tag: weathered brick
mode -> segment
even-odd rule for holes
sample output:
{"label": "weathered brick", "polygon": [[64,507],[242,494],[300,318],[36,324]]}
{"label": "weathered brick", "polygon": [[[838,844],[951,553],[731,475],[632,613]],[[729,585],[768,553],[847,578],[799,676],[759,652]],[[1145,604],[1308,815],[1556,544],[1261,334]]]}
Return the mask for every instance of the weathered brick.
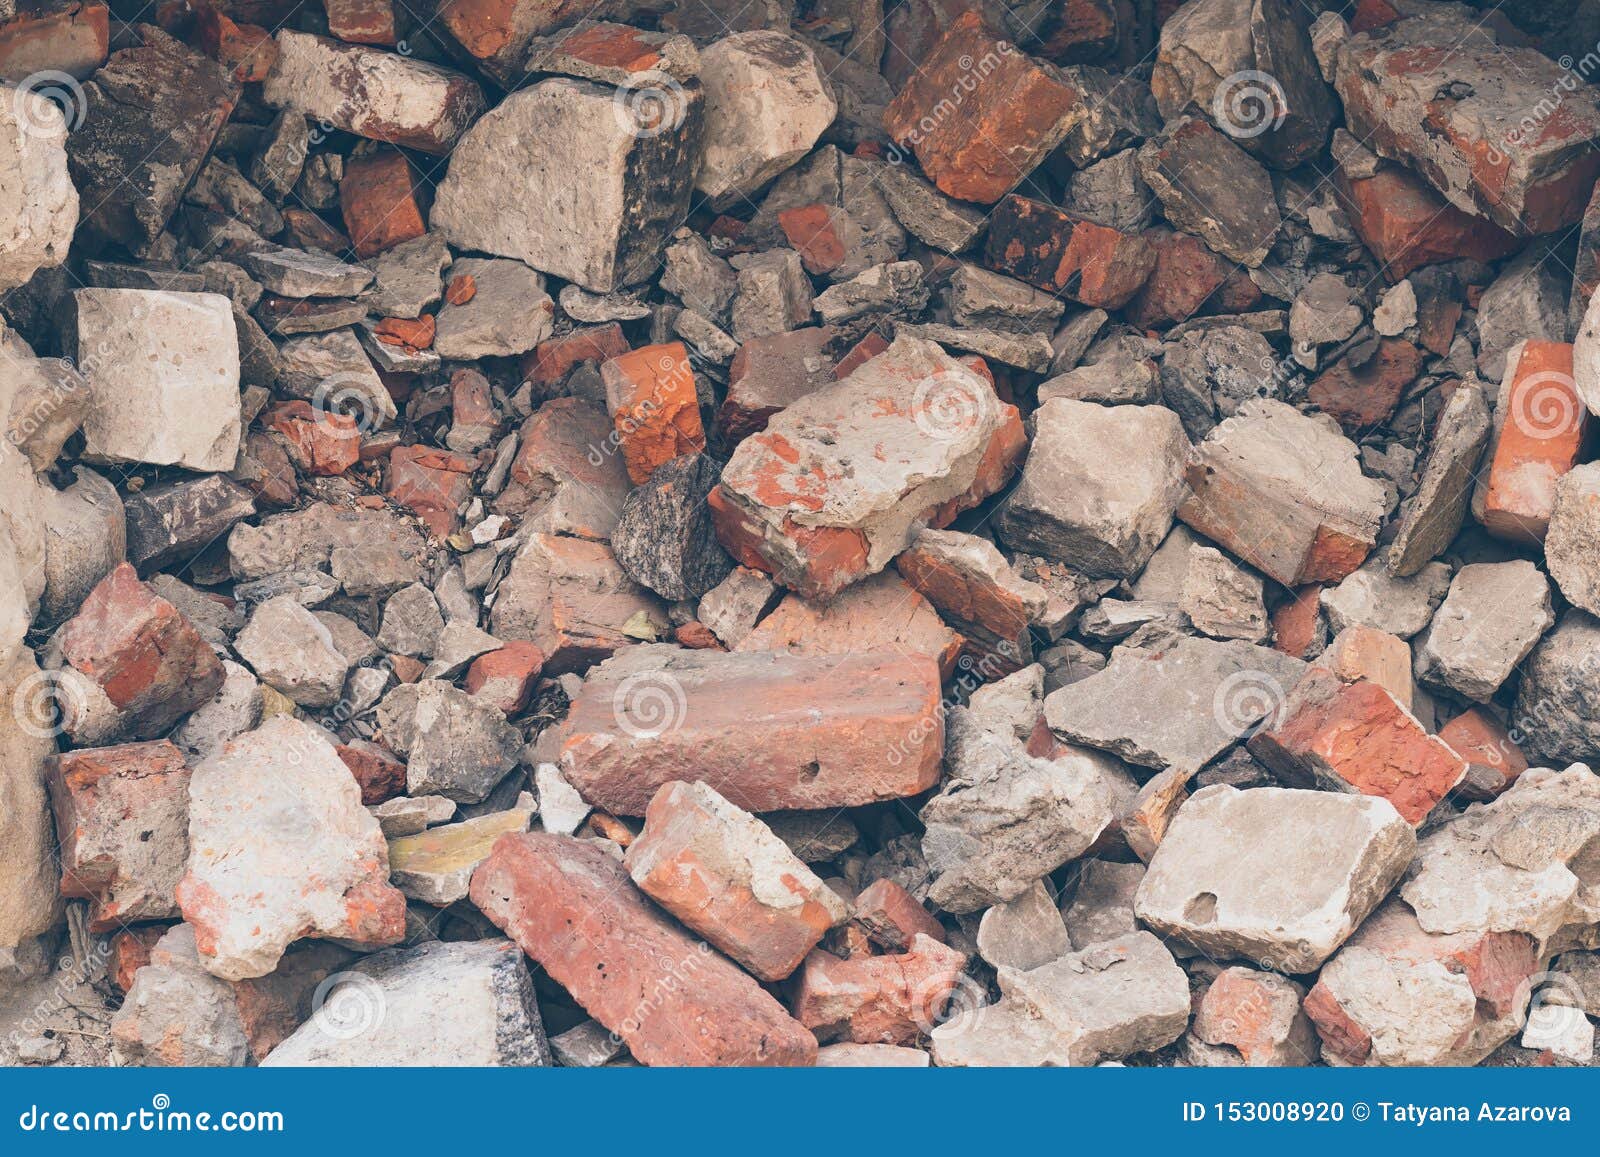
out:
{"label": "weathered brick", "polygon": [[427,230],[418,198],[415,172],[404,154],[396,149],[381,149],[346,159],[344,175],[339,185],[340,208],[346,231],[358,257],[372,257],[405,241],[423,236]]}
{"label": "weathered brick", "polygon": [[20,0],[15,7],[15,15],[0,27],[0,80],[19,86],[32,75],[45,71],[63,71],[78,79],[86,79],[107,60],[109,45],[109,9],[100,0]]}
{"label": "weathered brick", "polygon": [[912,1043],[942,1023],[948,1003],[960,983],[967,956],[925,935],[918,934],[904,954],[875,956],[857,955],[845,960],[819,949],[810,953],[794,981],[791,1004],[795,1017],[822,1040],[903,1045]]}
{"label": "weathered brick", "polygon": [[103,748],[83,749],[53,757],[45,771],[55,813],[62,869],[61,894],[90,900],[90,931],[105,932],[135,922],[171,918],[179,913],[174,892],[183,872],[188,850],[188,797],[190,774],[182,753],[167,740]]}
{"label": "weathered brick", "polygon": [[[885,111],[884,125],[890,137],[914,152],[923,171],[940,190],[954,198],[988,204],[999,200],[1040,164],[1071,130],[1084,110],[1081,94],[1054,69],[1031,59],[995,33],[976,10],[967,11],[953,21]],[[955,91],[968,98],[956,105],[949,98]]]}
{"label": "weathered brick", "polygon": [[989,268],[1088,306],[1115,310],[1127,305],[1156,268],[1156,252],[1143,237],[1104,226],[1042,202],[1012,194],[999,203],[991,217],[984,261]]}
{"label": "weathered brick", "polygon": [[883,652],[825,656],[689,651],[666,645],[631,647],[589,672],[561,731],[561,764],[568,779],[590,802],[619,815],[641,815],[659,786],[676,779],[704,779],[736,805],[752,812],[850,806],[913,795],[937,782],[942,749],[939,672],[933,660]]}
{"label": "weathered brick", "polygon": [[947,941],[947,935],[942,925],[926,908],[890,877],[882,877],[871,884],[858,895],[853,905],[853,922],[860,927],[871,942],[888,953],[900,953],[908,951],[917,935],[924,935],[942,943]]}
{"label": "weathered brick", "polygon": [[1312,667],[1291,692],[1271,725],[1253,735],[1248,744],[1250,752],[1292,785],[1356,792],[1383,797],[1412,825],[1418,825],[1466,774],[1466,761],[1435,736],[1431,736],[1385,687],[1367,680],[1348,684],[1327,668]]}
{"label": "weathered brick", "polygon": [[396,448],[389,454],[385,493],[395,501],[413,511],[436,537],[446,538],[460,526],[459,508],[471,495],[476,460],[421,444]]}
{"label": "weathered brick", "polygon": [[1474,707],[1461,713],[1439,730],[1438,737],[1464,758],[1469,764],[1469,781],[1471,785],[1491,794],[1497,794],[1509,787],[1529,765],[1527,758],[1505,727],[1484,708]]}
{"label": "weathered brick", "polygon": [[849,913],[845,902],[794,855],[762,821],[730,803],[705,783],[668,782],[657,791],[646,810],[644,829],[629,847],[624,862],[637,886],[651,898],[762,981],[779,981],[789,976],[829,929],[843,922]]}
{"label": "weathered brick", "polygon": [[539,387],[548,388],[560,385],[579,364],[586,362],[602,363],[627,353],[630,348],[619,323],[610,322],[602,325],[574,329],[568,333],[550,338],[538,345],[521,360],[521,372],[526,379]]}
{"label": "weathered brick", "polygon": [[121,726],[130,738],[141,739],[163,734],[184,715],[210,700],[223,684],[224,670],[215,653],[185,616],[138,579],[133,567],[123,562],[94,588],[73,618],[63,627],[60,637],[62,656],[74,669],[97,684],[121,715]]}
{"label": "weathered brick", "polygon": [[601,366],[609,410],[630,478],[637,484],[645,483],[655,468],[676,457],[705,449],[705,440],[694,377],[684,346],[679,342],[643,347],[610,359]]}
{"label": "weathered brick", "polygon": [[334,37],[346,42],[394,47],[396,41],[396,23],[392,0],[325,0],[329,31]]}
{"label": "weathered brick", "polygon": [[512,640],[501,647],[475,658],[467,670],[464,686],[469,693],[486,699],[508,716],[518,713],[527,706],[545,661],[544,653],[535,644],[522,640]]}
{"label": "weathered brick", "polygon": [[[732,444],[762,429],[773,414],[835,379],[836,366],[826,350],[836,333],[830,328],[808,326],[778,334],[754,338],[742,344],[729,366],[727,394],[717,416],[723,438]],[[885,341],[877,352],[888,347]]]}
{"label": "weathered brick", "polygon": [[528,953],[594,1017],[622,1039],[636,1058],[647,1065],[808,1065],[815,1061],[816,1039],[754,981],[704,943],[697,943],[655,909],[634,886],[622,864],[591,842],[545,833],[504,835],[473,876],[470,892],[472,903]]}
{"label": "weathered brick", "polygon": [[1473,496],[1473,514],[1491,534],[1518,541],[1541,542],[1548,528],[1557,482],[1580,461],[1591,415],[1578,395],[1573,374],[1573,345],[1530,339],[1509,357],[1495,410],[1495,429],[1487,458],[1488,468]]}
{"label": "weathered brick", "polygon": [[349,744],[336,744],[336,752],[360,786],[362,805],[371,807],[406,793],[407,765],[393,751],[379,743],[361,739],[353,739]]}
{"label": "weathered brick", "polygon": [[291,459],[300,470],[311,475],[331,476],[341,474],[359,460],[362,436],[355,417],[330,410],[317,410],[307,401],[296,399],[276,404],[262,416],[260,425],[283,436]]}
{"label": "weathered brick", "polygon": [[1370,176],[1355,176],[1340,168],[1335,171],[1335,187],[1352,227],[1379,262],[1387,279],[1396,283],[1419,267],[1463,257],[1489,263],[1515,251],[1522,244],[1517,238],[1485,218],[1462,211],[1444,200],[1416,175],[1398,166],[1384,165]]}
{"label": "weathered brick", "polygon": [[1308,391],[1311,401],[1338,420],[1345,429],[1353,432],[1364,431],[1385,421],[1393,412],[1407,387],[1416,377],[1422,366],[1422,353],[1411,343],[1398,339],[1383,339],[1370,359],[1358,367],[1350,366],[1348,358],[1340,360],[1313,380]]}

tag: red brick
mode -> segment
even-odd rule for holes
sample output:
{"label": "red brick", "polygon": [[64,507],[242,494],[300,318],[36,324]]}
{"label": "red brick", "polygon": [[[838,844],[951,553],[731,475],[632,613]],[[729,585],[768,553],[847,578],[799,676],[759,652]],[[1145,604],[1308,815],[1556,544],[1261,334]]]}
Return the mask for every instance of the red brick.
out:
{"label": "red brick", "polygon": [[62,655],[73,668],[93,680],[124,715],[125,728],[130,738],[141,739],[163,734],[183,716],[210,700],[221,687],[225,675],[220,660],[184,615],[140,580],[132,566],[124,563],[116,567],[89,594],[74,617],[60,631]]}
{"label": "red brick", "polygon": [[805,327],[779,334],[754,338],[742,344],[729,366],[727,394],[717,417],[723,439],[731,444],[765,428],[769,417],[835,378],[835,365],[826,350],[836,333],[829,327]]}
{"label": "red brick", "polygon": [[[498,424],[499,418],[493,399],[491,386],[487,378],[475,369],[463,368],[455,371],[450,378],[451,402],[451,423],[452,433],[478,432],[483,443],[489,440]],[[430,342],[432,336],[430,324]]]}
{"label": "red brick", "polygon": [[1397,282],[1421,266],[1463,258],[1489,263],[1517,250],[1523,242],[1483,217],[1470,215],[1448,203],[1415,174],[1398,166],[1386,165],[1369,178],[1352,178],[1339,169],[1335,173],[1335,188],[1354,230],[1379,262],[1388,281]]}
{"label": "red brick", "polygon": [[390,453],[386,495],[417,514],[435,537],[446,538],[461,525],[457,509],[471,496],[475,460],[423,445],[400,446]]}
{"label": "red brick", "polygon": [[330,34],[344,42],[389,46],[396,45],[396,22],[391,0],[324,0]]}
{"label": "red brick", "polygon": [[1419,825],[1438,802],[1461,780],[1467,769],[1466,762],[1437,737],[1430,736],[1389,691],[1373,682],[1345,683],[1329,669],[1313,666],[1289,694],[1274,725],[1255,734],[1247,744],[1251,753],[1281,775],[1293,787],[1335,787],[1387,798],[1410,824]]}
{"label": "red brick", "polygon": [[360,786],[363,806],[371,807],[403,794],[406,790],[406,764],[393,752],[382,744],[355,738],[349,744],[336,744],[336,751]]}
{"label": "red brick", "polygon": [[996,207],[990,222],[984,262],[988,267],[1084,305],[1117,310],[1130,301],[1156,268],[1156,251],[1141,235],[1125,233],[1081,218],[1042,202],[1011,194]]}
{"label": "red brick", "polygon": [[657,467],[679,456],[704,450],[705,440],[694,377],[684,346],[679,342],[643,347],[610,359],[601,366],[608,404],[630,479],[636,484],[645,483]]}
{"label": "red brick", "polygon": [[802,656],[757,652],[687,651],[660,647],[625,652],[590,672],[569,711],[561,733],[561,763],[570,783],[591,803],[619,815],[641,815],[659,786],[675,779],[703,779],[735,805],[753,812],[852,806],[914,795],[937,783],[942,753],[941,685],[937,665],[930,659],[887,652]]}
{"label": "red brick", "polygon": [[333,476],[341,474],[359,460],[362,435],[354,417],[329,410],[318,410],[305,400],[291,400],[274,405],[261,418],[262,426],[284,437],[291,459],[300,470],[312,475]]}
{"label": "red brick", "polygon": [[661,786],[648,806],[642,831],[629,847],[624,861],[635,883],[653,900],[761,980],[771,982],[789,977],[828,930],[847,918],[846,903],[789,851],[759,819],[732,806],[705,783],[672,782]]}
{"label": "red brick", "polygon": [[62,896],[90,900],[90,931],[106,932],[130,923],[178,916],[174,892],[186,864],[190,772],[182,753],[167,740],[100,748],[82,749],[51,758],[46,773],[60,846]]}
{"label": "red brick", "polygon": [[1484,709],[1473,707],[1463,712],[1439,730],[1438,737],[1464,758],[1472,767],[1488,769],[1501,780],[1494,794],[1507,789],[1529,765],[1527,758],[1502,724]]}
{"label": "red brick", "polygon": [[889,341],[876,331],[871,331],[852,347],[833,369],[832,376],[835,380],[841,380],[847,377],[864,363],[889,348]]}
{"label": "red brick", "polygon": [[813,600],[791,593],[733,648],[738,651],[780,651],[792,654],[842,654],[854,651],[891,650],[932,659],[939,664],[942,679],[950,678],[963,645],[963,637],[944,623],[930,603],[895,572],[885,572],[850,587],[828,600]]}
{"label": "red brick", "polygon": [[526,708],[545,662],[544,653],[533,643],[522,640],[512,640],[500,648],[477,657],[468,668],[464,683],[465,688],[469,693],[487,700],[510,717]]}
{"label": "red brick", "polygon": [[942,924],[899,884],[887,877],[882,877],[863,890],[855,899],[853,919],[871,942],[884,951],[892,953],[906,953],[919,933],[943,944],[948,938]]}
{"label": "red brick", "polygon": [[[913,151],[923,171],[940,190],[957,199],[992,204],[1010,191],[1062,141],[1082,103],[1081,94],[1056,73],[1049,71],[1002,39],[974,10],[957,17],[886,110],[883,121],[890,138]],[[967,98],[957,103],[951,97],[958,92]]]}
{"label": "red brick", "polygon": [[619,323],[610,322],[603,325],[577,329],[542,342],[523,358],[520,369],[523,377],[537,386],[546,388],[560,385],[577,366],[584,362],[604,362],[627,353],[630,348]]}
{"label": "red brick", "polygon": [[595,21],[559,37],[559,48],[562,53],[600,68],[625,70],[630,73],[649,71],[657,67],[662,61],[659,45],[662,34],[648,32],[630,26],[604,21]]}
{"label": "red brick", "polygon": [[509,485],[494,501],[496,511],[519,515],[542,506],[553,531],[590,539],[608,540],[617,522],[621,506],[631,487],[621,458],[613,444],[612,423],[599,407],[581,398],[567,397],[548,401],[523,425],[518,451],[511,468]]}
{"label": "red brick", "polygon": [[0,27],[0,78],[13,85],[21,85],[29,76],[46,71],[62,71],[80,80],[86,79],[107,60],[109,48],[109,11],[106,4],[93,0],[19,0],[14,17]]}
{"label": "red brick", "polygon": [[1114,0],[1060,0],[1059,4],[1052,4],[1038,32],[1038,56],[1058,64],[1072,64],[1098,60],[1115,50],[1118,42],[1118,25]]}
{"label": "red brick", "polygon": [[384,317],[373,328],[373,336],[379,341],[389,345],[401,346],[413,351],[419,351],[431,348],[436,334],[436,322],[432,315],[425,314],[415,319]]}
{"label": "red brick", "polygon": [[727,650],[710,628],[699,622],[690,622],[676,627],[673,632],[673,638],[679,645],[691,649],[706,649]]}
{"label": "red brick", "polygon": [[200,5],[196,14],[199,40],[203,51],[229,71],[235,80],[241,83],[261,82],[266,78],[276,60],[278,49],[271,32],[259,26],[236,23],[218,9],[207,5]]}
{"label": "red brick", "polygon": [[402,242],[422,236],[426,231],[424,215],[418,196],[416,177],[407,158],[396,149],[381,149],[367,154],[348,158],[340,185],[340,205],[346,230],[358,257],[372,257]]}
{"label": "red brick", "polygon": [[125,994],[132,986],[135,975],[139,969],[150,963],[151,952],[155,944],[169,929],[167,925],[142,925],[119,930],[112,937],[110,947],[109,978],[114,986]]}
{"label": "red brick", "polygon": [[471,274],[460,274],[451,278],[444,288],[443,293],[444,300],[452,305],[465,305],[475,297],[477,289],[475,277]]}
{"label": "red brick", "polygon": [[798,252],[807,271],[815,276],[830,273],[845,262],[847,255],[846,243],[841,234],[842,209],[822,204],[814,204],[786,209],[779,212],[778,221],[791,247]]}
{"label": "red brick", "polygon": [[927,518],[928,524],[937,529],[947,527],[962,513],[977,506],[1003,489],[1020,467],[1026,455],[1029,443],[1020,412],[1016,406],[1002,402],[1000,407],[1001,421],[981,457],[973,483],[962,495],[929,511]]}
{"label": "red brick", "polygon": [[1580,462],[1590,422],[1588,409],[1578,395],[1573,376],[1572,345],[1529,339],[1514,365],[1508,361],[1505,374],[1510,387],[1502,385],[1495,438],[1489,459],[1487,487],[1473,513],[1491,534],[1518,541],[1543,542],[1559,479]]}
{"label": "red brick", "polygon": [[1312,584],[1297,589],[1290,600],[1282,604],[1271,613],[1275,649],[1298,658],[1307,659],[1323,634],[1319,628],[1321,584]]}
{"label": "red brick", "polygon": [[793,983],[791,1006],[797,1019],[824,1041],[909,1045],[941,1023],[948,1003],[960,982],[967,956],[925,935],[914,936],[909,952],[897,955],[837,957],[818,949],[809,955]]}
{"label": "red brick", "polygon": [[817,1040],[751,978],[707,945],[695,941],[653,907],[635,887],[621,863],[595,845],[574,838],[536,832],[504,835],[473,876],[470,894],[475,906],[514,940],[593,1017],[622,1038],[635,1058],[647,1065],[808,1065],[814,1063]]}
{"label": "red brick", "polygon": [[1155,259],[1151,274],[1126,307],[1129,321],[1141,328],[1163,328],[1186,320],[1199,313],[1229,278],[1230,266],[1192,234],[1165,230],[1151,230],[1144,235],[1154,250]]}
{"label": "red brick", "polygon": [[1299,1066],[1315,1061],[1316,1039],[1308,1022],[1299,1015],[1304,990],[1285,977],[1237,966],[1222,969],[1197,1003],[1193,1032],[1205,1044],[1229,1046],[1237,1051],[1245,1066],[1264,1067]]}
{"label": "red brick", "polygon": [[1351,367],[1347,356],[1315,378],[1309,388],[1310,400],[1351,432],[1364,431],[1387,420],[1398,404],[1406,388],[1416,377],[1422,366],[1422,353],[1409,342],[1392,338],[1381,340],[1377,350],[1363,366]]}

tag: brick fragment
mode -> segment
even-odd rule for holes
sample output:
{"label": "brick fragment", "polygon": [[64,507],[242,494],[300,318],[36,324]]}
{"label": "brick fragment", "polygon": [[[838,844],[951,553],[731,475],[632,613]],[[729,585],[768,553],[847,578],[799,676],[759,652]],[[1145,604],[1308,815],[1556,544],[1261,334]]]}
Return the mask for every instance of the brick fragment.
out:
{"label": "brick fragment", "polygon": [[705,440],[694,377],[684,346],[679,342],[642,347],[606,361],[601,368],[609,409],[630,479],[637,485],[646,482],[655,468],[676,457],[705,449]]}
{"label": "brick fragment", "polygon": [[62,895],[90,900],[90,931],[105,932],[130,923],[175,917],[178,913],[174,891],[183,871],[188,849],[188,797],[190,773],[181,752],[167,740],[102,748],[83,749],[53,757],[45,770],[61,847]]}
{"label": "brick fragment", "polygon": [[210,700],[223,684],[224,670],[215,653],[185,616],[138,579],[133,567],[123,562],[95,586],[74,617],[62,629],[60,640],[63,657],[71,667],[97,684],[120,714],[122,728],[130,738],[143,739],[163,734],[184,715]]}
{"label": "brick fragment", "polygon": [[1288,696],[1274,721],[1249,739],[1249,752],[1294,786],[1358,792],[1387,799],[1407,822],[1417,826],[1466,774],[1467,762],[1424,728],[1385,687],[1370,681],[1346,683],[1327,668],[1312,667]]}
{"label": "brick fragment", "polygon": [[1335,172],[1335,189],[1353,229],[1378,260],[1388,281],[1397,282],[1422,266],[1464,257],[1487,263],[1512,253],[1522,244],[1517,237],[1482,217],[1462,211],[1444,200],[1417,175],[1399,166],[1385,165],[1369,176],[1357,176],[1340,167]]}
{"label": "brick fragment", "polygon": [[407,771],[405,762],[380,743],[354,738],[349,744],[336,744],[336,751],[360,786],[362,805],[372,807],[405,793]]}
{"label": "brick fragment", "polygon": [[1348,358],[1341,359],[1312,381],[1308,396],[1323,411],[1332,415],[1348,432],[1364,431],[1387,420],[1398,404],[1405,390],[1421,370],[1422,355],[1415,345],[1399,339],[1387,338],[1380,341],[1376,352],[1360,367],[1351,366]]}
{"label": "brick fragment", "polygon": [[397,36],[395,16],[392,0],[324,0],[330,34],[344,42],[394,47]]}
{"label": "brick fragment", "polygon": [[613,424],[600,407],[581,398],[568,397],[545,402],[524,425],[506,488],[494,500],[493,508],[501,513],[532,518],[542,531],[596,540],[609,539],[631,486],[621,455],[616,450]]}
{"label": "brick fragment", "polygon": [[[924,173],[943,193],[961,200],[991,204],[1007,194],[1058,146],[1085,112],[1081,93],[1053,68],[1030,59],[993,31],[975,9],[956,18],[884,112],[884,126],[891,138],[914,153]],[[951,92],[964,92],[968,98],[957,105],[950,100]]]}
{"label": "brick fragment", "polygon": [[[754,338],[742,344],[729,366],[727,394],[717,416],[723,438],[732,444],[764,428],[772,415],[836,378],[836,366],[826,350],[836,335],[832,328],[808,326],[778,334]],[[887,348],[887,343],[880,338],[877,353]]]}
{"label": "brick fragment", "polygon": [[486,699],[508,716],[518,713],[527,706],[545,661],[544,653],[534,644],[523,640],[512,640],[501,647],[474,659],[467,671],[463,686],[469,693]]}
{"label": "brick fragment", "polygon": [[291,459],[299,470],[311,475],[332,476],[341,474],[359,460],[362,436],[355,417],[330,410],[315,410],[311,403],[297,399],[276,404],[261,417],[261,425],[283,437]]}
{"label": "brick fragment", "polygon": [[1045,203],[1012,194],[998,204],[991,219],[985,253],[987,267],[1093,308],[1118,309],[1129,303],[1156,268],[1156,252],[1143,237],[1101,225]]}
{"label": "brick fragment", "polygon": [[208,5],[199,7],[197,14],[197,32],[202,49],[227,70],[237,83],[258,83],[266,79],[277,57],[278,49],[270,31],[255,24],[237,23],[219,9]]}
{"label": "brick fragment", "polygon": [[705,783],[670,782],[659,788],[646,810],[644,829],[629,847],[624,862],[635,884],[656,902],[764,982],[788,978],[827,931],[847,919],[847,904],[756,817],[733,805]]}
{"label": "brick fragment", "polygon": [[19,86],[30,76],[45,71],[65,72],[79,80],[86,79],[107,60],[109,45],[109,9],[100,0],[21,0],[15,6],[15,13],[0,29],[0,80]]}
{"label": "brick fragment", "polygon": [[561,734],[561,765],[570,783],[591,803],[620,815],[642,815],[657,787],[675,779],[704,779],[735,805],[754,812],[851,806],[917,794],[937,782],[942,748],[939,674],[933,660],[884,652],[811,657],[755,652],[686,651],[666,644],[631,647],[591,671],[573,704]]}
{"label": "brick fragment", "polygon": [[697,943],[655,909],[633,885],[621,863],[590,842],[546,833],[504,835],[473,876],[469,895],[477,908],[521,946],[596,1019],[620,1036],[637,1059],[648,1065],[808,1065],[815,1061],[816,1039],[754,981],[704,943]]}
{"label": "brick fragment", "polygon": [[947,935],[943,926],[928,910],[900,885],[890,878],[882,877],[871,884],[858,895],[853,906],[853,921],[878,948],[889,953],[902,953],[909,950],[916,936],[923,935],[941,943],[947,942]]}
{"label": "brick fragment", "polygon": [[369,153],[348,158],[339,188],[340,208],[346,230],[357,255],[364,258],[374,256],[406,241],[423,236],[427,230],[419,198],[415,171],[404,154],[396,149],[380,149]]}
{"label": "brick fragment", "polygon": [[1339,632],[1317,660],[1318,665],[1326,667],[1348,683],[1366,680],[1377,684],[1390,692],[1407,711],[1413,708],[1412,649],[1397,636],[1364,625],[1352,625]]}
{"label": "brick fragment", "polygon": [[419,444],[394,448],[389,456],[385,494],[413,511],[436,537],[445,538],[460,526],[459,507],[472,495],[472,472],[477,467],[474,459]]}
{"label": "brick fragment", "polygon": [[1502,723],[1485,709],[1474,706],[1461,713],[1439,730],[1437,737],[1468,761],[1469,768],[1467,785],[1495,796],[1508,788],[1529,765],[1528,759]]}
{"label": "brick fragment", "polygon": [[908,1045],[943,1022],[949,1001],[957,991],[968,957],[926,935],[918,934],[904,954],[875,956],[857,955],[843,960],[820,949],[810,953],[793,983],[791,1004],[795,1017],[822,1040],[869,1044]]}
{"label": "brick fragment", "polygon": [[1488,468],[1473,496],[1473,514],[1491,534],[1516,541],[1543,542],[1553,507],[1557,482],[1581,460],[1591,416],[1578,394],[1573,373],[1573,345],[1531,339],[1510,352],[1495,409],[1495,427],[1487,456]]}

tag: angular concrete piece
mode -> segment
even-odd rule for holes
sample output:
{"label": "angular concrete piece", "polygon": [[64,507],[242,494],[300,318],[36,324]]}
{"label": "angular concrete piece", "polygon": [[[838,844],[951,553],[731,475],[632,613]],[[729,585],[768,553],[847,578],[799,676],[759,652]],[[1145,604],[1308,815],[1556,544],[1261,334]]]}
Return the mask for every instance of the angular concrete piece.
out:
{"label": "angular concrete piece", "polygon": [[231,305],[223,295],[119,289],[76,290],[78,361],[90,383],[91,408],[84,422],[85,456],[92,460],[173,465],[197,471],[229,471],[234,465],[240,440],[239,349]]}
{"label": "angular concrete piece", "polygon": [[643,815],[658,787],[673,780],[704,780],[735,805],[754,812],[852,806],[917,794],[937,782],[943,738],[938,667],[931,659],[882,652],[810,657],[754,652],[690,651],[664,644],[632,647],[590,671],[562,727],[561,766],[567,778],[589,802],[620,815]]}
{"label": "angular concrete piece", "polygon": [[1415,674],[1422,683],[1451,690],[1481,703],[1490,699],[1555,622],[1549,581],[1536,565],[1524,559],[1498,563],[1476,563],[1460,568],[1426,632],[1417,640]]}
{"label": "angular concrete piece", "polygon": [[1361,565],[1374,545],[1387,504],[1381,484],[1361,474],[1355,445],[1328,426],[1274,399],[1250,400],[1198,445],[1185,475],[1192,493],[1177,510],[1179,519],[1286,586],[1341,579]]}
{"label": "angular concrete piece", "polygon": [[1387,801],[1365,796],[1275,788],[1240,790],[1218,784],[1195,793],[1182,807],[1156,851],[1136,895],[1135,910],[1141,920],[1162,935],[1177,937],[1211,955],[1244,957],[1270,970],[1303,973],[1317,970],[1385,896],[1407,866],[1417,843],[1414,832]]}
{"label": "angular concrete piece", "polygon": [[330,986],[315,1013],[262,1062],[263,1067],[348,1066],[538,1066],[552,1063],[525,957],[517,946],[506,939],[465,942],[433,942],[385,951],[362,959]]}
{"label": "angular concrete piece", "polygon": [[1140,571],[1171,527],[1173,515],[1186,494],[1182,473],[1191,448],[1177,414],[1160,406],[1104,406],[1059,397],[1046,403],[1034,414],[1035,434],[1021,480],[1001,512],[996,529],[1008,546],[1045,555],[1094,577],[1131,577]]}
{"label": "angular concrete piece", "polygon": [[379,946],[398,942],[404,933],[405,898],[388,883],[387,848],[377,821],[361,806],[359,786],[321,728],[277,715],[257,729],[237,737],[195,767],[191,781],[190,862],[176,895],[186,921],[194,926],[202,965],[212,974],[233,981],[270,974],[290,943],[305,936],[341,939]]}

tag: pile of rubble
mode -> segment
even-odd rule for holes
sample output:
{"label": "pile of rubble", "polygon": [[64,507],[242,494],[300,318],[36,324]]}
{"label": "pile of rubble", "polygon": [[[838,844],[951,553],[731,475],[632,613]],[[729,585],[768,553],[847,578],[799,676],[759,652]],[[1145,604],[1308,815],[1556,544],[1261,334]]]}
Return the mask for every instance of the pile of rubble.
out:
{"label": "pile of rubble", "polygon": [[1600,385],[1600,94],[1560,62],[1557,5],[1479,9],[1427,0],[1006,3],[1002,0],[616,0],[597,16],[545,0],[443,0],[424,19],[392,0],[174,0],[127,22],[104,0],[0,0],[0,1059],[151,1064],[1401,1065],[1594,1063],[1600,985],[1600,697],[1600,462],[1588,462]]}

